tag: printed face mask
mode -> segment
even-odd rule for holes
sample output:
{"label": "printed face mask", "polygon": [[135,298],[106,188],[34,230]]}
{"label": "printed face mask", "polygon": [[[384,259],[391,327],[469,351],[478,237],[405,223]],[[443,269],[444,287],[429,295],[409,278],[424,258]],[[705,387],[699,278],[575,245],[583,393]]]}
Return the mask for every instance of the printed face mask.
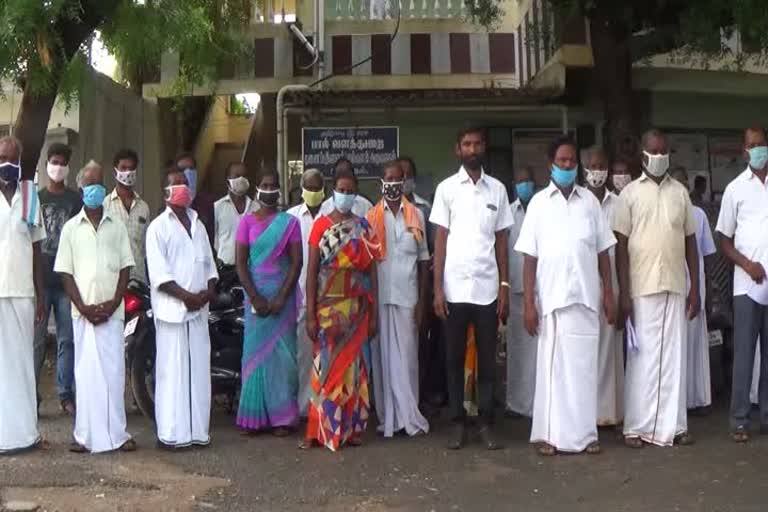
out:
{"label": "printed face mask", "polygon": [[382,181],[382,185],[381,192],[384,197],[388,200],[395,201],[400,200],[403,194],[403,181],[395,182],[390,182]]}
{"label": "printed face mask", "polygon": [[115,169],[115,175],[116,181],[123,185],[127,187],[132,187],[135,185],[136,181],[137,170],[128,170],[122,171],[116,168]]}
{"label": "printed face mask", "polygon": [[248,179],[243,176],[231,179],[228,179],[228,186],[230,191],[237,196],[241,196],[246,194],[250,188],[250,184]]}
{"label": "printed face mask", "polygon": [[649,161],[645,166],[646,171],[652,176],[657,177],[663,176],[667,171],[669,167],[669,154],[653,155],[644,150],[643,153]]}
{"label": "printed face mask", "polygon": [[587,182],[591,187],[596,189],[602,187],[606,183],[608,175],[608,170],[591,170],[585,168],[585,178]]}
{"label": "printed face mask", "polygon": [[615,189],[619,192],[624,188],[630,183],[632,179],[630,174],[616,174],[612,176],[612,182]]}

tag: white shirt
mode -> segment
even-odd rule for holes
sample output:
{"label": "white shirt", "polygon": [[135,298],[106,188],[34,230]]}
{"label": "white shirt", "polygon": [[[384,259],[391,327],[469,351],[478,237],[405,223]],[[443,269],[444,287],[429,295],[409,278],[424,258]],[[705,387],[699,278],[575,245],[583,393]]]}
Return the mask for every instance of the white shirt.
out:
{"label": "white shirt", "polygon": [[[702,312],[705,308],[706,289],[704,257],[717,253],[717,250],[713,238],[709,222],[705,212],[700,207],[694,206],[693,211],[694,218],[696,222],[696,238],[698,253],[699,269],[700,305]],[[690,290],[690,278],[687,266],[686,267],[686,290]]]}
{"label": "white shirt", "polygon": [[599,202],[591,191],[576,185],[567,201],[555,184],[550,184],[547,188],[534,196],[529,204],[525,220],[515,249],[538,259],[536,284],[543,315],[576,304],[581,304],[599,313],[601,282],[598,267],[598,255],[616,244],[616,240],[606,220]]}
{"label": "white shirt", "polygon": [[235,240],[238,227],[240,222],[244,216],[259,209],[258,203],[245,196],[245,207],[242,214],[238,212],[232,199],[229,194],[223,197],[214,203],[215,232],[214,247],[217,252],[217,256],[225,265],[235,265],[236,261],[235,252]]}
{"label": "white shirt", "polygon": [[[352,213],[357,216],[363,218],[373,206],[366,198],[360,195],[356,195],[352,209]],[[322,204],[319,211],[319,215],[328,215],[334,211],[335,207],[333,199],[333,194],[331,197],[327,198]]]}
{"label": "white shirt", "polygon": [[[415,307],[418,301],[418,271],[417,262],[430,260],[425,233],[423,233],[421,242],[417,242],[413,234],[407,230],[401,204],[397,217],[389,210],[389,205],[385,202],[386,259],[377,263],[379,298],[380,304],[387,304],[410,308]],[[417,208],[416,212],[424,227],[423,214]]]}
{"label": "white shirt", "polygon": [[[613,221],[616,209],[618,205],[618,195],[611,191],[607,190],[601,204],[601,208],[610,229],[613,225]],[[615,259],[615,245],[609,249],[609,256],[611,267],[612,281],[612,285],[614,293],[619,294],[618,274]]]}
{"label": "white shirt", "polygon": [[19,184],[9,204],[4,195],[0,192],[0,298],[35,298],[35,292],[33,274],[33,244],[45,238],[46,234],[43,225],[29,227],[22,219],[22,199]]}
{"label": "white shirt", "polygon": [[[765,264],[768,259],[768,183],[761,183],[748,167],[744,172],[737,177],[726,187],[722,200],[716,230],[729,238],[733,238],[735,248],[749,260]],[[755,283],[741,267],[735,265],[733,287],[734,296],[747,294]]]}
{"label": "white shirt", "polygon": [[303,262],[299,279],[300,301],[300,307],[305,307],[306,285],[306,276],[308,264],[308,258],[309,248],[308,241],[315,218],[312,215],[305,202],[288,209],[287,213],[292,215],[298,219],[301,227],[302,247]]}
{"label": "white shirt", "polygon": [[447,247],[444,275],[444,290],[449,303],[468,303],[478,305],[489,305],[498,298],[499,278],[495,250],[496,233],[510,227],[513,223],[506,189],[501,182],[483,172],[477,183],[473,182],[463,165],[458,172],[438,185],[429,221],[448,230]]}
{"label": "white shirt", "polygon": [[520,199],[518,199],[509,206],[513,217],[514,223],[509,229],[508,249],[509,263],[509,280],[511,293],[520,294],[524,292],[523,277],[523,273],[524,255],[514,249],[516,243],[518,239],[526,214],[525,209]]}
{"label": "white shirt", "polygon": [[197,311],[189,312],[183,302],[159,290],[160,285],[174,280],[180,287],[189,292],[196,293],[207,290],[209,280],[218,278],[218,274],[205,228],[194,209],[186,209],[191,223],[191,237],[186,231],[178,218],[169,207],[150,224],[147,233],[147,261],[151,286],[151,299],[154,316],[159,320],[171,323],[182,323],[194,318],[202,312],[207,313],[209,306]]}

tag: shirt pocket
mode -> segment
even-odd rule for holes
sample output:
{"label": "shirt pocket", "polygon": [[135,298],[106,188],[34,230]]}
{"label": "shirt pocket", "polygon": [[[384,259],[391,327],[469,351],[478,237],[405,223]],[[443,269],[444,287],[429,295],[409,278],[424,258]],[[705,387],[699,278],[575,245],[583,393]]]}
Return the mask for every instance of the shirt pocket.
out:
{"label": "shirt pocket", "polygon": [[401,236],[397,239],[396,243],[398,252],[409,256],[416,255],[418,251],[418,246],[415,237],[412,233],[408,231],[404,231]]}
{"label": "shirt pocket", "polygon": [[571,226],[572,235],[577,242],[578,243],[590,247],[596,247],[595,226],[595,221],[591,218],[582,218],[580,219],[575,219]]}
{"label": "shirt pocket", "polygon": [[677,230],[682,230],[685,225],[685,201],[681,198],[670,198],[669,200],[665,201],[662,207],[664,208],[667,220],[671,226]]}

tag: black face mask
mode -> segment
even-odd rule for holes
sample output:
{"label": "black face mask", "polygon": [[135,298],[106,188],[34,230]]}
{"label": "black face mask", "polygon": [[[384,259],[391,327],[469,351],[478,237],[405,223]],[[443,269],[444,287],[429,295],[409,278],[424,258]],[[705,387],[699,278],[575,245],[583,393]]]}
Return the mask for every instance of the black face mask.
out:
{"label": "black face mask", "polygon": [[472,170],[480,170],[483,166],[485,160],[484,155],[477,155],[469,157],[462,157],[462,163],[465,169]]}
{"label": "black face mask", "polygon": [[395,182],[386,182],[382,181],[382,188],[381,190],[382,194],[387,200],[394,201],[400,200],[403,194],[403,181]]}
{"label": "black face mask", "polygon": [[19,180],[20,172],[20,167],[16,164],[9,162],[0,165],[0,178],[3,182],[8,184],[17,182]]}
{"label": "black face mask", "polygon": [[278,190],[271,191],[259,189],[257,189],[256,200],[265,206],[270,207],[277,205],[280,195],[280,191]]}

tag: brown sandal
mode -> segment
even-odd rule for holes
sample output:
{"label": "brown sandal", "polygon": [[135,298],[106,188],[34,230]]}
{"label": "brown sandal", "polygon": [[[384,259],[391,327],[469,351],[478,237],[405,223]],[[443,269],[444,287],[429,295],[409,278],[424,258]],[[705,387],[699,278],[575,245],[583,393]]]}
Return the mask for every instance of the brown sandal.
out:
{"label": "brown sandal", "polygon": [[589,454],[590,455],[596,455],[601,453],[601,447],[600,442],[596,441],[592,443],[585,449],[585,453]]}
{"label": "brown sandal", "polygon": [[555,456],[558,453],[555,447],[546,443],[542,443],[537,447],[537,451],[540,456],[549,457]]}
{"label": "brown sandal", "polygon": [[121,447],[120,445],[119,451],[124,452],[132,452],[136,451],[138,447],[136,442],[132,439],[128,439]]}
{"label": "brown sandal", "polygon": [[741,444],[749,442],[750,438],[749,432],[743,427],[739,427],[734,433],[733,431],[732,437],[733,441]]}
{"label": "brown sandal", "polygon": [[644,447],[644,443],[640,437],[630,437],[624,436],[624,442],[625,446],[635,449],[640,449]]}
{"label": "brown sandal", "polygon": [[680,446],[689,446],[694,444],[694,438],[687,432],[685,432],[675,437],[674,444]]}
{"label": "brown sandal", "polygon": [[88,452],[87,448],[84,446],[80,444],[73,440],[68,449],[71,453],[83,454]]}

